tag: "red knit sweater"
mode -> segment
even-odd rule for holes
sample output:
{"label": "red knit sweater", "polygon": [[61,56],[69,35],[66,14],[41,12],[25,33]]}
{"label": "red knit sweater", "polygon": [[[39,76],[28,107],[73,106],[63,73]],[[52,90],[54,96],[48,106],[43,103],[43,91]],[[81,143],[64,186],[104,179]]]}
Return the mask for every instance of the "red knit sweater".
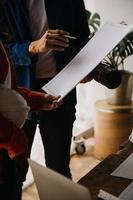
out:
{"label": "red knit sweater", "polygon": [[[15,125],[0,114],[0,149],[7,149],[10,157],[12,158],[20,154],[25,151],[27,147],[26,143],[26,139],[24,135],[23,130],[15,126]],[[2,83],[4,82],[8,72],[9,66],[11,69],[11,88],[19,92],[26,100],[28,104],[31,108],[31,110],[37,111],[38,109],[39,111],[42,106],[42,103],[44,99],[44,97],[43,93],[42,93],[31,91],[25,88],[19,87],[17,87],[15,74],[11,61],[8,56],[6,51],[2,44],[0,42],[0,83]]]}

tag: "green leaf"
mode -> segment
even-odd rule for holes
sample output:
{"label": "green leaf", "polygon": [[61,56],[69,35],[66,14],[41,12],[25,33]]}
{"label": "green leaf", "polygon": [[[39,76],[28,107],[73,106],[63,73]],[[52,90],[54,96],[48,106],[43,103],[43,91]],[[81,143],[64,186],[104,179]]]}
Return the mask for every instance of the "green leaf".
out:
{"label": "green leaf", "polygon": [[114,62],[114,64],[117,59],[119,61],[116,66],[117,69],[118,67],[122,62],[124,65],[124,60],[129,56],[133,55],[133,31],[131,32],[129,32],[120,42],[112,51],[113,52],[108,53],[110,54],[106,56],[108,57],[104,59],[106,60],[108,59],[109,64],[110,62]]}
{"label": "green leaf", "polygon": [[96,32],[97,31],[99,26],[100,26],[100,15],[98,13],[94,13],[93,16],[90,11],[86,10],[87,19],[88,21],[88,25],[90,29],[91,33]]}

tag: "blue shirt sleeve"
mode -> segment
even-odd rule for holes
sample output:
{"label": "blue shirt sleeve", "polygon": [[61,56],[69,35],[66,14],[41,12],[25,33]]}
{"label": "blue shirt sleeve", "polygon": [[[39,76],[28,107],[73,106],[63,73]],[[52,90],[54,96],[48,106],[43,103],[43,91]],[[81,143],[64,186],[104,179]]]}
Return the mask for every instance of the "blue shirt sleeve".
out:
{"label": "blue shirt sleeve", "polygon": [[27,43],[18,44],[12,43],[14,44],[9,44],[8,46],[11,57],[13,60],[15,64],[15,65],[28,66],[31,64],[31,60],[28,50],[29,46],[29,42],[25,42]]}

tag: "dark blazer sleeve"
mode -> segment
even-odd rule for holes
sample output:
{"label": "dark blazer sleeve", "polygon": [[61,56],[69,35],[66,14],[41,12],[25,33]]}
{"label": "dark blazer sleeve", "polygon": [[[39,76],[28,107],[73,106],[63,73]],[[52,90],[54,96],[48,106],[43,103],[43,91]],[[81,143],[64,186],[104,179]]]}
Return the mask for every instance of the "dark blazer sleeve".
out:
{"label": "dark blazer sleeve", "polygon": [[78,40],[77,41],[78,44],[77,45],[78,50],[79,50],[87,43],[89,35],[90,35],[90,31],[88,25],[86,13],[85,6],[83,0],[73,0],[75,1],[74,6],[75,12],[74,10],[75,16],[74,14],[75,22],[76,32]]}

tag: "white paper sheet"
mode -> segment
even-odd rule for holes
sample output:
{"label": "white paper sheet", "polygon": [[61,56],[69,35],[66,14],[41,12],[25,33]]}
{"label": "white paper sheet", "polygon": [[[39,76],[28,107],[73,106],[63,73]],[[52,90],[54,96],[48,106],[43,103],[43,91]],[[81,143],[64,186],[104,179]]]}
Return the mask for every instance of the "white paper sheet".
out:
{"label": "white paper sheet", "polygon": [[133,200],[133,182],[130,184],[129,185],[119,196],[120,199],[125,200]]}
{"label": "white paper sheet", "polygon": [[115,176],[129,179],[133,179],[133,152],[129,157],[116,168],[111,174],[113,176]]}
{"label": "white paper sheet", "polygon": [[98,196],[98,197],[103,199],[104,200],[123,200],[119,198],[118,198],[115,196],[103,190],[100,190]]}
{"label": "white paper sheet", "polygon": [[105,57],[121,40],[131,29],[133,26],[126,25],[114,24],[110,22],[107,22],[99,29],[93,37],[84,47],[75,57],[68,65],[53,78],[50,82],[45,85],[42,89],[48,93],[56,96],[61,95],[61,99],[69,93],[79,82],[97,66]]}

